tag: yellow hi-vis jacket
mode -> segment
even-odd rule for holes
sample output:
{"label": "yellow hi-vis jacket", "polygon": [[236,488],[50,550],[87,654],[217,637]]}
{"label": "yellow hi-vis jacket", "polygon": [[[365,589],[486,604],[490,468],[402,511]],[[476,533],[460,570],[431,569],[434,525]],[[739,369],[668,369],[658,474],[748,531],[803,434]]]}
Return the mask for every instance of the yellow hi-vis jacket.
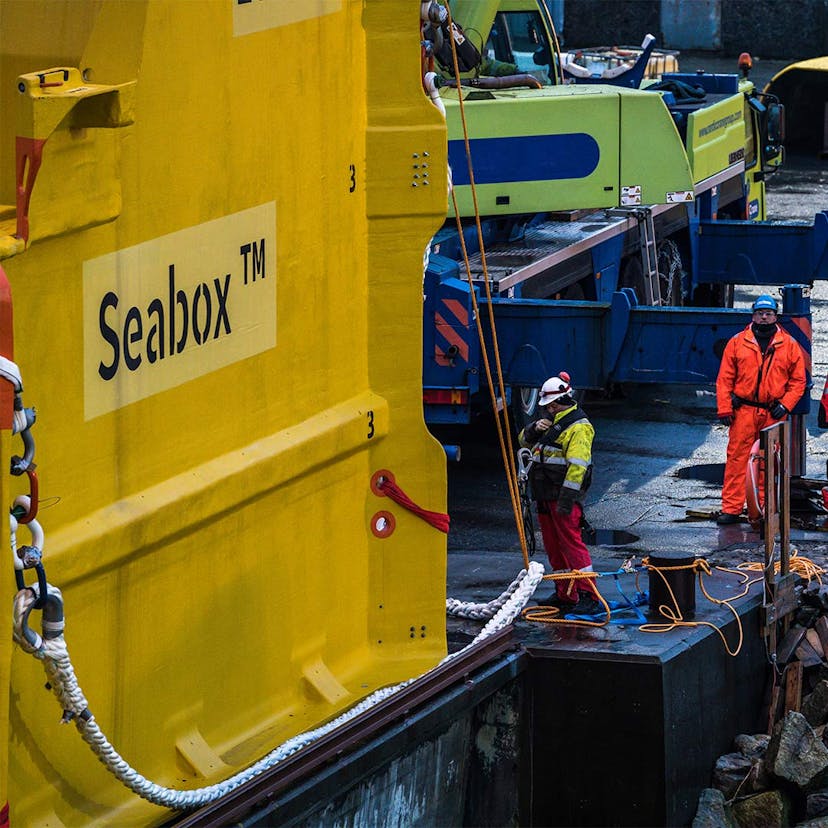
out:
{"label": "yellow hi-vis jacket", "polygon": [[[582,501],[591,480],[592,448],[594,429],[583,411],[575,405],[555,414],[553,424],[547,432],[538,431],[535,421],[524,428],[519,435],[520,446],[531,447],[533,463],[530,468],[529,477],[535,500],[557,500],[561,488],[572,489],[577,501]],[[566,417],[562,431],[559,426]]]}

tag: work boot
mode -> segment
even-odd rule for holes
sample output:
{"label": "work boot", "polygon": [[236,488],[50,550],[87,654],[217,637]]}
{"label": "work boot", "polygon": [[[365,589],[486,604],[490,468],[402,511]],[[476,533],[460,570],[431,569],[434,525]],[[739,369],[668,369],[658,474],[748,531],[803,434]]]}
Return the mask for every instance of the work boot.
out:
{"label": "work boot", "polygon": [[717,524],[722,525],[728,525],[732,524],[741,523],[742,519],[741,515],[723,512],[717,517]]}
{"label": "work boot", "polygon": [[579,598],[577,603],[566,611],[568,614],[579,615],[594,615],[605,612],[603,605],[590,593],[579,591]]}
{"label": "work boot", "polygon": [[560,598],[557,593],[553,593],[552,595],[544,599],[538,599],[538,605],[541,606],[558,608],[562,615],[569,611],[575,606],[575,602]]}

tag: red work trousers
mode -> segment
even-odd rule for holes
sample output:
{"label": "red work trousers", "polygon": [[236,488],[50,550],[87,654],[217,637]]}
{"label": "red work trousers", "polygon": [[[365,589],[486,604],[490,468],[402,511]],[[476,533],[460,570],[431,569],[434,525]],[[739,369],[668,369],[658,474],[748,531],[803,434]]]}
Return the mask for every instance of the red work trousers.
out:
{"label": "red work trousers", "polygon": [[[543,501],[538,503],[538,517],[543,541],[552,570],[578,570],[592,571],[591,559],[587,548],[582,539],[580,525],[583,512],[581,504],[575,503],[570,514],[560,514],[557,510],[557,501]],[[556,580],[557,595],[561,600],[574,602],[578,600],[578,590],[593,596],[594,592],[591,579]]]}
{"label": "red work trousers", "polygon": [[751,447],[758,438],[762,429],[779,421],[774,419],[767,410],[744,405],[734,412],[734,419],[729,431],[729,437],[722,495],[722,511],[731,514],[741,514],[745,505],[746,494],[745,490],[746,470]]}

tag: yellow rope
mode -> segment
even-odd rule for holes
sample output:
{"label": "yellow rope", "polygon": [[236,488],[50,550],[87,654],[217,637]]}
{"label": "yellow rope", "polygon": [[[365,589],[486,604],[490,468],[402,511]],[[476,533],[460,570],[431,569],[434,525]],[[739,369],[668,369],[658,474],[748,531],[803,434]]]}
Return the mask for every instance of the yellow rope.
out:
{"label": "yellow rope", "polygon": [[[809,559],[801,555],[795,550],[790,554],[789,565],[789,571],[798,575],[810,583],[814,580],[821,580],[826,571]],[[760,562],[746,562],[738,566],[739,570],[743,571],[760,572],[764,573],[765,569],[765,564]],[[777,560],[773,567],[775,575],[781,571],[781,562]]]}
{"label": "yellow rope", "polygon": [[[593,582],[589,584],[598,602],[603,606],[606,616],[604,620],[599,622],[579,618],[571,619],[565,619],[557,607],[538,606],[525,608],[522,612],[522,616],[525,620],[540,623],[577,626],[600,627],[606,626],[610,622],[611,610],[608,603],[595,586]],[[566,572],[561,572],[545,575],[543,580],[566,580],[570,581],[568,593],[574,588],[574,583],[578,578],[593,581],[602,576],[598,572],[578,570],[573,570]]]}
{"label": "yellow rope", "polygon": [[[658,612],[667,619],[667,623],[660,624],[656,623],[645,624],[639,627],[641,632],[662,633],[669,632],[679,627],[691,627],[706,626],[715,630],[721,639],[727,653],[735,657],[740,652],[743,642],[743,629],[739,615],[730,602],[745,596],[753,582],[745,573],[727,570],[742,577],[744,589],[740,594],[729,599],[716,599],[708,593],[703,582],[703,574],[712,575],[708,562],[701,558],[696,559],[690,564],[662,567],[657,567],[649,563],[649,558],[645,558],[641,564],[650,572],[656,572],[661,578],[673,602],[673,607],[663,604],[658,607]],[[731,648],[720,628],[711,622],[703,621],[688,621],[684,619],[674,593],[666,577],[663,573],[669,571],[685,570],[691,568],[697,575],[700,588],[704,596],[713,603],[725,606],[734,616],[738,629],[738,642],[735,649]]]}
{"label": "yellow rope", "polygon": [[[452,189],[452,199],[461,247],[467,275],[481,349],[504,466],[525,568],[529,567],[529,558],[523,523],[518,484],[501,363],[491,298],[490,280],[486,259],[467,127],[455,40],[449,35],[455,76],[457,80],[458,99],[474,210],[475,220],[481,256],[494,354],[502,405],[502,418],[497,406],[497,396],[483,334],[481,321],[471,273],[471,269],[456,198]],[[453,28],[450,7],[446,4],[449,32]]]}
{"label": "yellow rope", "polygon": [[[708,626],[716,630],[721,638],[728,653],[732,656],[738,655],[743,643],[743,631],[740,618],[731,603],[747,595],[752,585],[764,581],[765,566],[764,562],[747,562],[740,564],[734,569],[720,566],[715,567],[720,571],[730,573],[742,578],[743,591],[727,600],[713,598],[706,589],[702,575],[712,575],[709,564],[703,559],[696,559],[692,564],[670,567],[656,567],[650,564],[648,559],[644,559],[643,564],[649,571],[656,571],[664,582],[673,601],[674,606],[660,605],[658,610],[671,623],[665,624],[643,624],[639,629],[645,632],[667,632],[680,626]],[[731,650],[720,628],[709,622],[697,622],[685,621],[682,616],[675,596],[663,573],[664,571],[693,568],[697,573],[700,589],[705,598],[713,603],[726,606],[733,614],[739,629],[739,641],[735,650]],[[826,571],[807,558],[794,551],[790,558],[790,571],[809,581],[816,580],[821,581]],[[781,566],[779,561],[773,567],[775,574],[779,573]],[[751,578],[747,573],[759,573],[759,577]]]}
{"label": "yellow rope", "polygon": [[[657,610],[665,619],[667,623],[650,623],[639,626],[640,631],[650,633],[665,633],[681,627],[707,626],[715,630],[720,637],[728,654],[732,656],[737,656],[743,645],[743,629],[740,617],[731,603],[746,596],[753,585],[764,580],[765,565],[761,562],[744,562],[733,568],[715,566],[716,570],[738,576],[743,590],[727,599],[718,599],[709,594],[702,577],[714,575],[706,559],[698,558],[691,563],[672,566],[654,566],[644,557],[641,565],[649,572],[656,572],[666,587],[673,605],[661,604]],[[725,606],[733,614],[738,626],[738,641],[735,648],[731,648],[720,628],[711,622],[685,620],[680,610],[677,599],[664,573],[692,569],[697,576],[700,589],[704,597],[712,603]],[[558,608],[540,606],[524,608],[522,615],[525,620],[538,623],[575,625],[601,627],[609,623],[611,612],[608,604],[592,582],[592,588],[598,601],[602,604],[606,613],[606,619],[601,622],[588,621],[583,619],[565,619]],[[790,557],[790,570],[809,582],[813,580],[821,581],[827,571],[794,550]],[[585,579],[594,582],[602,573],[576,570],[545,575],[544,580],[568,580],[570,593],[577,579]],[[642,570],[637,570],[635,580],[636,589],[640,593],[639,578]],[[781,568],[778,561],[774,568],[777,574]],[[751,578],[748,573],[759,573],[758,577]]]}

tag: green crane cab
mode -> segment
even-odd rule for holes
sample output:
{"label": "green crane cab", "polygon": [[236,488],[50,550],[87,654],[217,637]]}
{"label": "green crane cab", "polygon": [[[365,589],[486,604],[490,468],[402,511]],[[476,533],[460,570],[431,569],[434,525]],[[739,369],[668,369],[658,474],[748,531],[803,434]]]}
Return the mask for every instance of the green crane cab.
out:
{"label": "green crane cab", "polygon": [[459,89],[450,63],[434,66],[443,83],[441,93],[447,112],[450,156],[459,211],[464,217],[474,214],[458,100],[462,93],[480,213],[486,215],[691,203],[699,193],[715,187],[718,191],[718,208],[734,218],[765,219],[764,176],[782,161],[781,134],[783,110],[776,100],[758,93],[746,75],[664,74],[661,81],[644,80],[631,89],[623,74],[610,78],[565,78],[553,21],[544,0],[458,0],[451,6],[453,19],[480,52],[480,63],[473,70],[460,73]]}

